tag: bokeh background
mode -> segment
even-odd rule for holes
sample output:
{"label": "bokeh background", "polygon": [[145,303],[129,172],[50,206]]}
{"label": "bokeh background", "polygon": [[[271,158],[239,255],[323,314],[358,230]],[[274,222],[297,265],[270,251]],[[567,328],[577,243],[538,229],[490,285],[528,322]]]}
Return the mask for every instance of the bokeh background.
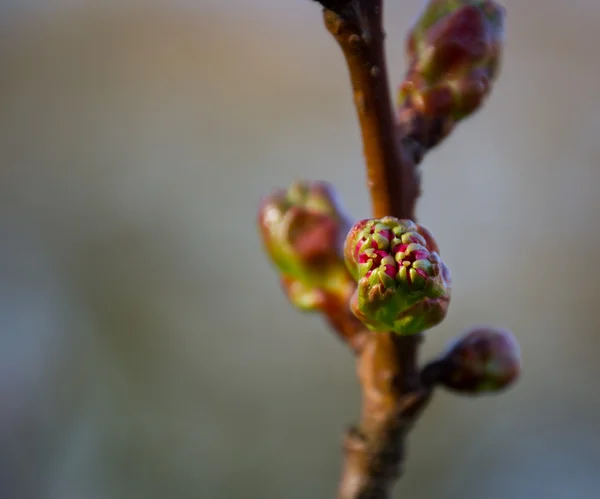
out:
{"label": "bokeh background", "polygon": [[[161,1],[1,0],[0,5],[0,498],[5,499],[332,498],[339,472],[342,429],[358,418],[359,398],[352,358],[317,317],[302,315],[288,307],[256,236],[254,217],[260,196],[301,177],[335,182],[349,211],[357,218],[369,214],[357,127],[345,67],[337,47],[322,28],[318,6],[309,0],[167,0]],[[503,396],[469,400],[440,393],[410,437],[410,458],[394,495],[416,499],[582,499],[598,497],[600,485],[600,345],[598,321],[600,216],[600,61],[596,32],[600,17],[600,3],[590,0],[506,0],[508,37],[503,73],[487,106],[426,159],[419,218],[435,232],[454,277],[453,302],[446,322],[429,333],[423,357],[433,357],[451,337],[475,322],[511,327],[522,343],[524,371],[520,384]],[[392,81],[403,78],[403,36],[420,7],[420,0],[387,1],[388,49]]]}

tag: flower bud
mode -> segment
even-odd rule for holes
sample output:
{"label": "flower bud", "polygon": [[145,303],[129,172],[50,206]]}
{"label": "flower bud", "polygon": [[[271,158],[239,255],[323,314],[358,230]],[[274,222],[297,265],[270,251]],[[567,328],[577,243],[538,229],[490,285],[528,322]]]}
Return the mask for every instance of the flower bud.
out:
{"label": "flower bud", "polygon": [[291,302],[297,307],[307,310],[320,309],[328,296],[335,295],[341,300],[346,298],[354,287],[354,283],[345,266],[341,255],[344,236],[350,224],[342,212],[332,188],[328,184],[320,182],[301,182],[293,185],[287,190],[281,190],[264,199],[259,210],[259,224],[264,245],[273,262],[281,274],[283,286]]}
{"label": "flower bud", "polygon": [[450,273],[437,252],[437,244],[428,230],[409,220],[400,220],[390,216],[379,219],[365,219],[354,225],[347,236],[344,252],[347,268],[359,284],[351,301],[352,311],[370,330],[383,332],[392,331],[404,335],[417,334],[440,323],[446,315],[451,290]]}
{"label": "flower bud", "polygon": [[505,13],[503,8],[492,0],[430,0],[412,29],[407,40],[407,53],[411,66],[399,93],[400,107],[411,106],[421,113],[430,117],[450,117],[455,123],[466,117],[477,109],[490,90],[492,81],[497,74],[504,35],[503,24]]}
{"label": "flower bud", "polygon": [[489,327],[478,327],[470,330],[450,345],[442,360],[445,366],[441,381],[444,386],[455,391],[470,394],[477,394],[499,391],[509,386],[518,378],[520,371],[520,351],[517,341],[511,332],[507,330]]}

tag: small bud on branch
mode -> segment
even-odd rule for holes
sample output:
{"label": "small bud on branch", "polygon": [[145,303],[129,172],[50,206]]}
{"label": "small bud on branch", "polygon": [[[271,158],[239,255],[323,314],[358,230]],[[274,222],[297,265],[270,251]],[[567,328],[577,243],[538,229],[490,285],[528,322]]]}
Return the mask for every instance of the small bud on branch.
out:
{"label": "small bud on branch", "polygon": [[345,252],[346,263],[351,274],[359,283],[351,303],[352,312],[371,330],[382,332],[391,331],[404,335],[417,334],[439,323],[445,317],[450,297],[451,284],[449,271],[437,253],[437,245],[428,230],[409,220],[399,220],[390,216],[379,219],[365,219],[354,225],[346,239]]}
{"label": "small bud on branch", "polygon": [[333,294],[340,302],[347,298],[354,288],[354,283],[346,270],[342,256],[343,238],[350,224],[341,209],[331,186],[321,182],[301,182],[293,185],[286,191],[278,191],[263,200],[259,212],[259,222],[264,245],[269,255],[281,274],[282,282],[289,299],[296,307],[306,310],[320,310]]}
{"label": "small bud on branch", "polygon": [[432,147],[448,134],[454,125],[477,110],[490,91],[493,79],[497,76],[504,37],[504,9],[492,0],[430,0],[407,38],[407,53],[410,65],[405,79],[399,90],[399,115],[401,122],[410,119],[419,121],[419,132],[423,134],[424,122],[429,121],[429,128],[435,128],[437,132],[420,138],[426,147]]}
{"label": "small bud on branch", "polygon": [[469,394],[480,394],[500,391],[511,385],[518,378],[520,371],[520,351],[517,341],[511,332],[507,330],[489,327],[478,327],[470,330],[451,344],[441,361],[445,365],[439,382],[446,387],[457,392]]}

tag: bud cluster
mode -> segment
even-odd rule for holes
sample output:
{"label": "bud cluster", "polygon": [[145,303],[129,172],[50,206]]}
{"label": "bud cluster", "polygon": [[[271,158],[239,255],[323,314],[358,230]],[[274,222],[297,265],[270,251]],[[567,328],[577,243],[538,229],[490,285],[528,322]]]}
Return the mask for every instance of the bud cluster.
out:
{"label": "bud cluster", "polygon": [[390,216],[379,219],[365,219],[354,225],[346,239],[345,258],[349,271],[359,283],[351,303],[354,314],[373,331],[393,331],[399,334],[416,334],[439,323],[445,317],[450,296],[450,274],[437,252],[438,248],[431,234],[423,227],[409,220],[400,220]]}

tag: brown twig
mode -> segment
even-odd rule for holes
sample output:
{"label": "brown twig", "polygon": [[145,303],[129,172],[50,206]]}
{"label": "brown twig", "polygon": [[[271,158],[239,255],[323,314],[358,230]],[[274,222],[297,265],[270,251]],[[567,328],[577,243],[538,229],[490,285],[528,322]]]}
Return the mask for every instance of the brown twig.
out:
{"label": "brown twig", "polygon": [[419,178],[414,162],[399,144],[391,102],[384,48],[384,33],[382,23],[383,9],[382,0],[358,0],[337,11],[324,9],[324,19],[327,29],[336,39],[343,51],[349,70],[355,104],[361,129],[369,188],[371,195],[373,216],[378,217],[389,215],[414,220],[414,209],[416,200],[419,194]]}
{"label": "brown twig", "polygon": [[417,363],[417,354],[420,336],[404,337],[392,334],[371,333],[357,360],[358,377],[362,388],[362,411],[360,425],[348,431],[345,440],[345,460],[338,490],[338,499],[383,499],[389,497],[394,482],[401,475],[404,459],[405,437],[431,396],[432,388],[421,383]]}
{"label": "brown twig", "polygon": [[[420,180],[416,167],[424,152],[417,140],[407,140],[407,129],[414,133],[414,129],[407,125],[396,125],[391,103],[384,49],[384,35],[382,23],[383,9],[382,0],[355,0],[333,10],[325,8],[324,13],[325,25],[341,47],[348,66],[362,137],[374,217],[389,215],[415,220],[414,209],[420,190]],[[362,412],[359,426],[348,431],[345,440],[345,460],[338,490],[338,499],[381,499],[389,497],[392,486],[401,473],[404,459],[405,436],[430,398],[432,387],[421,382],[417,361],[417,354],[420,337],[403,337],[390,333],[366,333],[357,358],[358,377],[362,388]]]}

